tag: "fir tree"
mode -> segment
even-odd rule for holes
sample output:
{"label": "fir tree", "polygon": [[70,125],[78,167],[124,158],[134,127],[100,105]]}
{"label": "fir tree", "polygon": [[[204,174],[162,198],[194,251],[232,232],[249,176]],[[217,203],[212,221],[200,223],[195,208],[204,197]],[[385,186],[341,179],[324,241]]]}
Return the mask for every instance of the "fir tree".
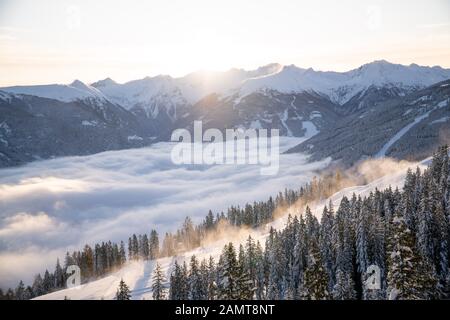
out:
{"label": "fir tree", "polygon": [[126,261],[126,259],[125,246],[123,241],[122,240],[120,244],[119,257],[119,265],[123,265]]}
{"label": "fir tree", "polygon": [[117,290],[115,299],[118,300],[130,300],[131,298],[131,292],[129,288],[125,282],[121,279],[119,286]]}
{"label": "fir tree", "polygon": [[190,267],[189,279],[190,295],[190,300],[205,300],[207,296],[204,280],[200,271],[198,261],[194,254],[191,258]]}
{"label": "fir tree", "polygon": [[249,266],[246,255],[244,249],[242,245],[240,245],[239,252],[239,256],[237,270],[237,276],[238,274],[237,283],[237,290],[240,300],[252,300],[254,293],[254,283],[251,277],[250,272]]}
{"label": "fir tree", "polygon": [[214,259],[210,256],[207,269],[207,275],[206,279],[207,283],[207,299],[210,300],[215,300],[217,295],[217,285],[215,279],[215,275],[217,271],[215,266]]}
{"label": "fir tree", "polygon": [[338,269],[336,273],[336,282],[333,288],[332,295],[333,299],[338,300],[352,300],[356,299],[355,285],[353,280],[353,276],[351,273],[345,272],[339,269]]}
{"label": "fir tree", "polygon": [[218,269],[218,295],[219,299],[228,300],[235,300],[239,299],[239,294],[237,285],[238,277],[238,264],[234,247],[231,242],[224,247],[221,255],[219,260]]}
{"label": "fir tree", "polygon": [[165,299],[165,295],[164,282],[166,281],[164,275],[160,266],[159,263],[156,263],[155,271],[154,271],[152,283],[152,295],[154,300],[163,300]]}
{"label": "fir tree", "polygon": [[416,268],[418,259],[414,251],[415,243],[414,236],[411,231],[407,228],[406,222],[403,216],[398,211],[393,218],[393,228],[392,243],[390,247],[389,257],[388,272],[387,278],[388,282],[388,298],[391,300],[398,300],[420,299],[420,279]]}
{"label": "fir tree", "polygon": [[59,259],[57,259],[54,275],[55,281],[55,285],[54,283],[55,288],[60,288],[64,287],[65,283],[65,277],[64,272],[61,266],[60,265]]}
{"label": "fir tree", "polygon": [[23,282],[22,279],[19,283],[19,284],[15,290],[15,299],[18,300],[26,300],[25,291],[25,287]]}
{"label": "fir tree", "polygon": [[329,298],[328,285],[328,276],[324,268],[322,263],[318,246],[313,240],[310,244],[310,247],[308,259],[308,266],[305,272],[304,281],[304,290],[303,297],[308,300],[325,300]]}

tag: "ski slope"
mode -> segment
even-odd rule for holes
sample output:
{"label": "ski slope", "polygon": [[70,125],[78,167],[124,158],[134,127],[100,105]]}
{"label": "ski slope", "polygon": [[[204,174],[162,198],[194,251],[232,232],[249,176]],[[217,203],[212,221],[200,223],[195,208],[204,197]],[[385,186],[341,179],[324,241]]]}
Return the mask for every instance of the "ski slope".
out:
{"label": "ski slope", "polygon": [[[103,278],[80,286],[75,288],[65,289],[35,298],[37,300],[57,300],[66,298],[75,299],[114,299],[117,288],[121,279],[125,281],[132,291],[132,299],[138,300],[147,299],[152,299],[152,294],[151,287],[153,270],[157,262],[161,265],[162,269],[165,274],[166,279],[169,279],[175,260],[182,264],[185,260],[188,264],[192,255],[196,255],[199,260],[206,259],[212,256],[217,262],[223,247],[226,243],[231,242],[238,245],[246,240],[249,235],[263,244],[268,234],[271,226],[277,229],[284,228],[289,213],[294,214],[298,213],[292,208],[288,208],[281,217],[270,223],[258,230],[254,230],[250,229],[233,232],[227,236],[185,253],[177,256],[158,259],[157,261],[139,261],[127,262],[126,266],[119,270]],[[325,205],[331,201],[337,207],[340,201],[343,196],[351,197],[354,193],[357,195],[366,196],[376,188],[382,190],[391,186],[394,190],[396,187],[402,188],[406,172],[404,168],[392,174],[377,179],[366,185],[356,186],[345,188],[336,193],[328,199],[319,202],[311,206],[312,212],[319,218]],[[430,160],[430,158],[413,165],[412,168],[418,166],[425,168]]]}

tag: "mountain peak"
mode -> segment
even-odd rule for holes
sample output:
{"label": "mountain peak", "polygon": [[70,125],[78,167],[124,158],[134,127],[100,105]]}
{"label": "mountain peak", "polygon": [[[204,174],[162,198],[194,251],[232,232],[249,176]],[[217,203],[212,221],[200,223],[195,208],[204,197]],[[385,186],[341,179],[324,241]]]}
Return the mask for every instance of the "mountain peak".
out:
{"label": "mountain peak", "polygon": [[81,81],[77,79],[73,81],[70,85],[72,87],[74,87],[80,89],[88,89],[88,86],[84,83]]}
{"label": "mountain peak", "polygon": [[368,64],[371,64],[386,65],[392,65],[394,64],[384,59],[379,59],[381,60],[375,60],[372,62]]}
{"label": "mountain peak", "polygon": [[117,85],[117,83],[109,77],[106,78],[98,81],[91,84],[91,86],[92,86],[96,88],[109,86],[113,85]]}
{"label": "mountain peak", "polygon": [[371,62],[364,64],[360,67],[357,69],[361,70],[365,70],[369,69],[374,70],[379,70],[384,68],[388,68],[392,66],[400,66],[402,65],[395,64],[383,59],[379,60],[375,60]]}

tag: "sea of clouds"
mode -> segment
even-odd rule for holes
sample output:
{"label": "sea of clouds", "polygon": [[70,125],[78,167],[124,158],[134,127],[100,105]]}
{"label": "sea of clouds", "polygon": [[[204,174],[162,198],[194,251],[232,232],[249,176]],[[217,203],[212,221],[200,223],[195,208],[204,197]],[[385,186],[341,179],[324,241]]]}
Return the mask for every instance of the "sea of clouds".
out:
{"label": "sea of clouds", "polygon": [[[298,188],[329,164],[329,160],[308,164],[306,156],[299,154],[281,154],[278,174],[271,176],[261,175],[259,165],[173,165],[170,155],[173,143],[160,143],[147,148],[106,152],[89,156],[61,158],[36,162],[20,167],[0,170],[0,287],[15,286],[20,278],[30,284],[35,273],[53,269],[57,257],[63,258],[67,250],[80,249],[86,244],[104,241],[126,241],[131,233],[148,233],[155,228],[161,236],[167,231],[172,231],[179,227],[186,216],[192,217],[195,222],[200,222],[210,209],[217,213],[232,205],[243,205],[248,202],[264,200],[285,188]],[[280,140],[281,152],[300,142],[298,138],[284,138]]]}

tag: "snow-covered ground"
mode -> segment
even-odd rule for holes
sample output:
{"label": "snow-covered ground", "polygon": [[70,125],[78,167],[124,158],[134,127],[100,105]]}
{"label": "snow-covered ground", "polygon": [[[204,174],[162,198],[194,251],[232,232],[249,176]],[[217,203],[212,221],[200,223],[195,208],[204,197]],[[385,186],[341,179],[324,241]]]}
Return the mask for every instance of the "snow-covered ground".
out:
{"label": "snow-covered ground", "polygon": [[[75,288],[62,290],[36,298],[39,299],[63,299],[67,297],[74,299],[113,299],[119,283],[122,278],[129,286],[132,291],[132,299],[151,299],[151,285],[153,269],[155,265],[155,261],[139,261],[135,262],[129,262],[124,268],[101,279]],[[282,216],[260,230],[242,230],[238,232],[234,232],[218,241],[213,242],[181,255],[174,257],[159,259],[157,261],[161,266],[168,280],[175,261],[181,262],[185,261],[189,262],[190,257],[195,254],[197,258],[202,259],[211,256],[217,260],[225,243],[230,241],[237,245],[242,242],[250,235],[263,244],[266,237],[271,226],[277,229],[281,229],[285,226],[288,213],[296,214],[295,209],[286,209]],[[390,186],[395,189],[397,187],[402,188],[406,170],[403,166],[402,169],[389,175],[379,178],[366,185],[350,187],[339,191],[329,198],[318,203],[312,206],[313,213],[319,218],[324,205],[332,201],[333,205],[338,206],[341,198],[344,196],[351,197],[353,193],[363,196],[367,195],[376,188],[381,190]],[[417,164],[423,168],[428,163],[429,159]],[[416,163],[411,165],[415,167]]]}
{"label": "snow-covered ground", "polygon": [[[172,143],[159,143],[147,148],[106,152],[88,156],[70,157],[34,162],[25,166],[0,170],[0,287],[16,286],[20,278],[29,284],[36,273],[54,269],[57,256],[63,258],[67,250],[78,250],[86,244],[110,240],[114,241],[127,240],[132,233],[148,233],[155,228],[161,235],[179,227],[186,216],[192,217],[195,223],[206,217],[209,209],[219,212],[233,205],[243,205],[248,202],[266,200],[285,188],[297,188],[308,181],[329,164],[328,160],[308,164],[306,157],[300,154],[280,155],[280,167],[277,175],[271,176],[261,176],[259,165],[185,165],[179,166],[172,163],[170,155]],[[301,142],[302,138],[280,137],[281,152]]]}

